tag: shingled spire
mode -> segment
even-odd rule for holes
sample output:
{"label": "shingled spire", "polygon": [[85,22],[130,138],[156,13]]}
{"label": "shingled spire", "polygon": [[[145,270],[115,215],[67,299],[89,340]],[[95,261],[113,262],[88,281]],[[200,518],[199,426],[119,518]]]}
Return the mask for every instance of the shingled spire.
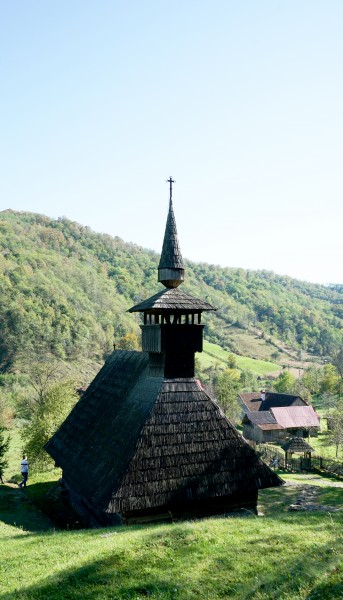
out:
{"label": "shingled spire", "polygon": [[169,210],[166,225],[162,250],[161,256],[158,268],[158,281],[162,283],[166,288],[177,288],[184,280],[184,267],[178,239],[176,224],[173,208],[172,197],[172,185],[174,181],[171,176],[167,181],[170,185],[170,193]]}

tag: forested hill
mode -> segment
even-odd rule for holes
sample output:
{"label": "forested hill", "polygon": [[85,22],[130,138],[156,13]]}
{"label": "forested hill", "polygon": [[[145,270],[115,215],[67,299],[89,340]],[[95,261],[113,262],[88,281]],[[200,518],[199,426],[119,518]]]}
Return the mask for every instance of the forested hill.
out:
{"label": "forested hill", "polygon": [[[118,341],[129,332],[139,333],[140,316],[127,314],[127,309],[141,300],[157,292],[162,287],[157,282],[158,254],[110,236],[96,233],[88,228],[63,218],[56,220],[36,214],[8,211],[0,212],[0,263],[1,267],[0,338],[0,370],[10,369],[17,358],[40,346],[60,358],[68,361],[85,359],[100,360],[112,349],[113,341]],[[221,268],[206,264],[198,264],[186,261],[186,280],[182,287],[184,291],[209,301],[219,308],[215,314],[206,316],[206,338],[236,352],[233,332],[238,329],[282,341],[294,349],[303,349],[322,356],[330,354],[333,348],[342,343],[343,306],[343,286],[328,287],[306,283],[265,271],[248,271],[241,269]]]}

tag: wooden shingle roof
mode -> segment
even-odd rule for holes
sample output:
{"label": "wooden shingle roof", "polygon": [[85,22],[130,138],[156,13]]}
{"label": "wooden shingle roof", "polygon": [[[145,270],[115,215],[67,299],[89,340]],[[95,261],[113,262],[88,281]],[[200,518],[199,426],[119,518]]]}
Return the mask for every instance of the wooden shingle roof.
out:
{"label": "wooden shingle roof", "polygon": [[179,502],[228,495],[240,492],[252,491],[275,485],[280,485],[281,481],[274,479],[268,468],[227,419],[216,404],[206,393],[194,379],[179,379],[177,380],[164,380],[152,412],[143,429],[137,449],[120,487],[113,495],[109,508],[115,512],[134,510]]}
{"label": "wooden shingle roof", "polygon": [[117,487],[134,451],[134,447],[142,427],[156,399],[162,381],[161,377],[147,378],[148,354],[131,351],[114,351],[110,357],[57,432],[46,445],[46,449],[63,471],[64,480],[82,495],[93,499],[97,505],[103,508],[110,499],[113,489]]}
{"label": "wooden shingle roof", "polygon": [[212,305],[199,299],[182,292],[179,288],[175,288],[171,289],[164,289],[146,300],[130,308],[128,312],[142,312],[148,310],[154,311],[167,310],[171,311],[176,310],[190,311],[191,312],[217,310]]}
{"label": "wooden shingle roof", "polygon": [[301,437],[291,437],[285,444],[281,446],[283,450],[292,453],[296,453],[311,452],[315,450]]}
{"label": "wooden shingle roof", "polygon": [[169,208],[164,237],[161,256],[159,262],[158,269],[184,269],[183,260],[181,253],[178,237],[172,201],[170,201]]}
{"label": "wooden shingle roof", "polygon": [[69,488],[73,489],[99,510],[110,513],[140,510],[158,506],[247,492],[282,484],[281,480],[263,462],[227,419],[216,404],[193,378],[168,380],[149,376],[147,353],[115,351],[58,431],[46,445],[46,449],[63,470],[63,476]]}

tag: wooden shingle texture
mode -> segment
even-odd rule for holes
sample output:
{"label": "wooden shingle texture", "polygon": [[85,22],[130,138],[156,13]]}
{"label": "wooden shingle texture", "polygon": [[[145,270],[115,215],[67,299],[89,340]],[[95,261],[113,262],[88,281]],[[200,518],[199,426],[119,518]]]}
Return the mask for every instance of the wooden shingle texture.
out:
{"label": "wooden shingle texture", "polygon": [[119,489],[113,495],[109,508],[116,512],[137,510],[145,507],[172,506],[175,502],[179,503],[249,491],[280,484],[280,480],[274,479],[274,475],[245,441],[212,400],[194,379],[163,380],[163,382],[151,415],[143,428],[137,449]]}
{"label": "wooden shingle texture", "polygon": [[170,202],[169,210],[166,225],[161,255],[158,267],[158,269],[184,269],[183,260],[180,248],[172,202]]}
{"label": "wooden shingle texture", "polygon": [[290,453],[298,453],[311,452],[315,450],[301,437],[291,437],[285,444],[281,446],[284,451]]}
{"label": "wooden shingle texture", "polygon": [[57,432],[47,444],[46,449],[63,470],[63,476],[68,488],[73,490],[91,506],[105,514],[117,514],[161,508],[171,510],[176,506],[238,494],[255,493],[259,489],[279,485],[283,482],[268,468],[227,419],[216,404],[193,378],[171,380],[149,376],[148,355],[140,352],[116,351],[110,357],[91,385]]}
{"label": "wooden shingle texture", "polygon": [[174,311],[176,310],[193,312],[200,311],[207,311],[216,310],[212,305],[199,299],[182,292],[179,288],[174,288],[172,289],[165,289],[157,293],[151,297],[136,305],[129,309],[128,312],[142,312],[146,310],[154,310],[159,311],[162,309],[166,311]]}

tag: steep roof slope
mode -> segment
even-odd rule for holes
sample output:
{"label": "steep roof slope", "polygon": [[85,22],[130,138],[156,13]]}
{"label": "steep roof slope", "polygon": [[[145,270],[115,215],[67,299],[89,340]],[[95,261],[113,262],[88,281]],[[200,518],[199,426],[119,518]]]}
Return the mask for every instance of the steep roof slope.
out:
{"label": "steep roof slope", "polygon": [[113,512],[137,510],[147,507],[151,508],[156,506],[178,504],[196,500],[253,491],[267,487],[280,485],[282,481],[268,468],[221,411],[218,406],[206,393],[194,379],[164,380],[152,412],[142,431],[138,446],[120,487],[113,495],[109,508]]}
{"label": "steep roof slope", "polygon": [[216,404],[194,379],[165,379],[149,376],[147,353],[115,351],[57,432],[47,444],[46,449],[62,469],[66,483],[102,511],[115,512],[144,509],[157,506],[226,495],[280,485],[282,481],[268,468],[227,419]]}
{"label": "steep roof slope", "polygon": [[63,470],[63,476],[68,484],[78,491],[80,495],[85,495],[95,501],[98,506],[104,507],[109,500],[113,491],[117,487],[134,451],[136,441],[157,396],[162,381],[159,377],[151,378],[147,377],[148,354],[131,351],[114,351],[85,393],[56,433],[46,445],[46,449]]}
{"label": "steep roof slope", "polygon": [[172,201],[170,199],[169,210],[166,225],[161,255],[158,267],[158,269],[167,268],[180,269],[184,269],[184,265],[179,243]]}

